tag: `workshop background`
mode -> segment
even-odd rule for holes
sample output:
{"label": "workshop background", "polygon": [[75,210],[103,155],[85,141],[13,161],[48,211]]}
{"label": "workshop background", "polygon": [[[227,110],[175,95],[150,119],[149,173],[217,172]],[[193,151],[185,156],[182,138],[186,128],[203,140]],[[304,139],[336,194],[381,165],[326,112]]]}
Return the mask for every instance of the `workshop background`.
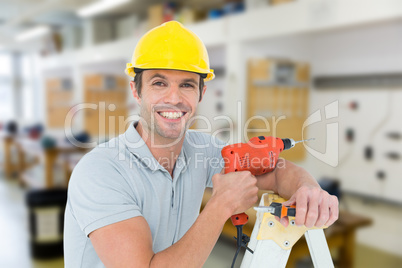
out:
{"label": "workshop background", "polygon": [[[336,267],[402,267],[402,123],[402,1],[388,0],[190,0],[186,1],[130,0],[2,0],[0,4],[0,256],[0,267],[63,267],[62,246],[62,224],[68,179],[74,166],[85,153],[95,146],[123,132],[138,113],[138,107],[131,95],[124,70],[140,37],[149,29],[169,20],[178,20],[199,35],[207,47],[216,79],[207,83],[208,89],[198,111],[199,118],[192,127],[218,136],[229,143],[244,142],[256,135],[275,135],[282,138],[316,138],[281,155],[304,167],[316,177],[324,188],[339,197],[341,213],[338,223],[325,231]],[[204,267],[229,267],[235,252],[234,226],[227,226],[213,252]],[[295,259],[292,267],[313,267],[308,254]]]}

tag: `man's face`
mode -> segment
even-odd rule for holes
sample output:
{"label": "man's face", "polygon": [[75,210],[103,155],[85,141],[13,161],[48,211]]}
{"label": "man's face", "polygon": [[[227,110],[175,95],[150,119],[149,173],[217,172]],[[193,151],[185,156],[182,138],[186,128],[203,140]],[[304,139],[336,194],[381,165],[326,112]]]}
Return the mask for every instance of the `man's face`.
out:
{"label": "man's face", "polygon": [[[147,125],[142,127],[147,129],[148,134],[154,135],[155,139],[159,136],[165,138],[175,140],[180,139],[184,133],[189,127],[190,119],[194,116],[199,100],[199,82],[200,76],[196,73],[172,70],[144,70],[142,76],[142,81],[141,98],[134,91],[134,95],[141,107],[140,115]],[[205,86],[203,92],[205,92]]]}

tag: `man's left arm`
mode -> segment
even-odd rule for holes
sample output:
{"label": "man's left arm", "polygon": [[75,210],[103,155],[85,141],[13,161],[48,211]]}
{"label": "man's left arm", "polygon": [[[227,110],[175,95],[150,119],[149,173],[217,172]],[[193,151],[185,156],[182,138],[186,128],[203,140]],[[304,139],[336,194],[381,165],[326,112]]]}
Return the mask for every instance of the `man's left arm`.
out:
{"label": "man's left arm", "polygon": [[[289,200],[283,203],[285,205],[296,205],[296,216],[295,221],[296,225],[304,225],[309,228],[314,226],[319,227],[332,225],[338,218],[339,211],[338,208],[338,201],[337,197],[329,194],[321,188],[315,179],[304,169],[296,165],[289,161],[282,159],[278,159],[277,165],[273,172],[257,176],[257,185],[260,190],[272,190],[277,193],[282,197]],[[286,226],[288,225],[288,218],[282,218],[281,223]]]}

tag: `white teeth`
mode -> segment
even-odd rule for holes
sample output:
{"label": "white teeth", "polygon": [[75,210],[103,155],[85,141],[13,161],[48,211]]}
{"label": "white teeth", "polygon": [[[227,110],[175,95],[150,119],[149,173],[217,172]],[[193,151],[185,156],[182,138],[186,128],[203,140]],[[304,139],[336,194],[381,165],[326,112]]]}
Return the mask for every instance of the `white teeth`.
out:
{"label": "white teeth", "polygon": [[184,113],[182,112],[160,112],[159,114],[164,117],[168,119],[177,119],[183,116]]}

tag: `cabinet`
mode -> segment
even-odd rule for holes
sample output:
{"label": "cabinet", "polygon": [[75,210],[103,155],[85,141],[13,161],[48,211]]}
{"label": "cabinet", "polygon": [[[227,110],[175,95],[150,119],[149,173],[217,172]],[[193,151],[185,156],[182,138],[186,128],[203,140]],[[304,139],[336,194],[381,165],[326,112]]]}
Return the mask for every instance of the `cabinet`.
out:
{"label": "cabinet", "polygon": [[47,126],[50,128],[60,128],[64,127],[65,119],[72,106],[73,93],[73,89],[72,80],[69,78],[48,78],[45,83],[46,84],[47,114]]}
{"label": "cabinet", "polygon": [[[254,136],[267,135],[298,140],[302,139],[303,124],[307,117],[308,111],[309,89],[309,65],[306,63],[296,62],[284,59],[250,59],[248,63],[247,80],[247,122],[245,127],[248,128],[248,140]],[[280,156],[292,161],[300,161],[305,157],[306,151],[302,146],[297,146],[291,150],[283,152]]]}
{"label": "cabinet", "polygon": [[127,93],[126,89],[127,81],[125,77],[114,75],[107,75],[93,74],[84,76],[84,100],[86,104],[89,104],[84,113],[84,120],[85,130],[91,135],[112,137],[124,132],[126,128],[126,124],[125,120],[128,114],[127,103]]}

